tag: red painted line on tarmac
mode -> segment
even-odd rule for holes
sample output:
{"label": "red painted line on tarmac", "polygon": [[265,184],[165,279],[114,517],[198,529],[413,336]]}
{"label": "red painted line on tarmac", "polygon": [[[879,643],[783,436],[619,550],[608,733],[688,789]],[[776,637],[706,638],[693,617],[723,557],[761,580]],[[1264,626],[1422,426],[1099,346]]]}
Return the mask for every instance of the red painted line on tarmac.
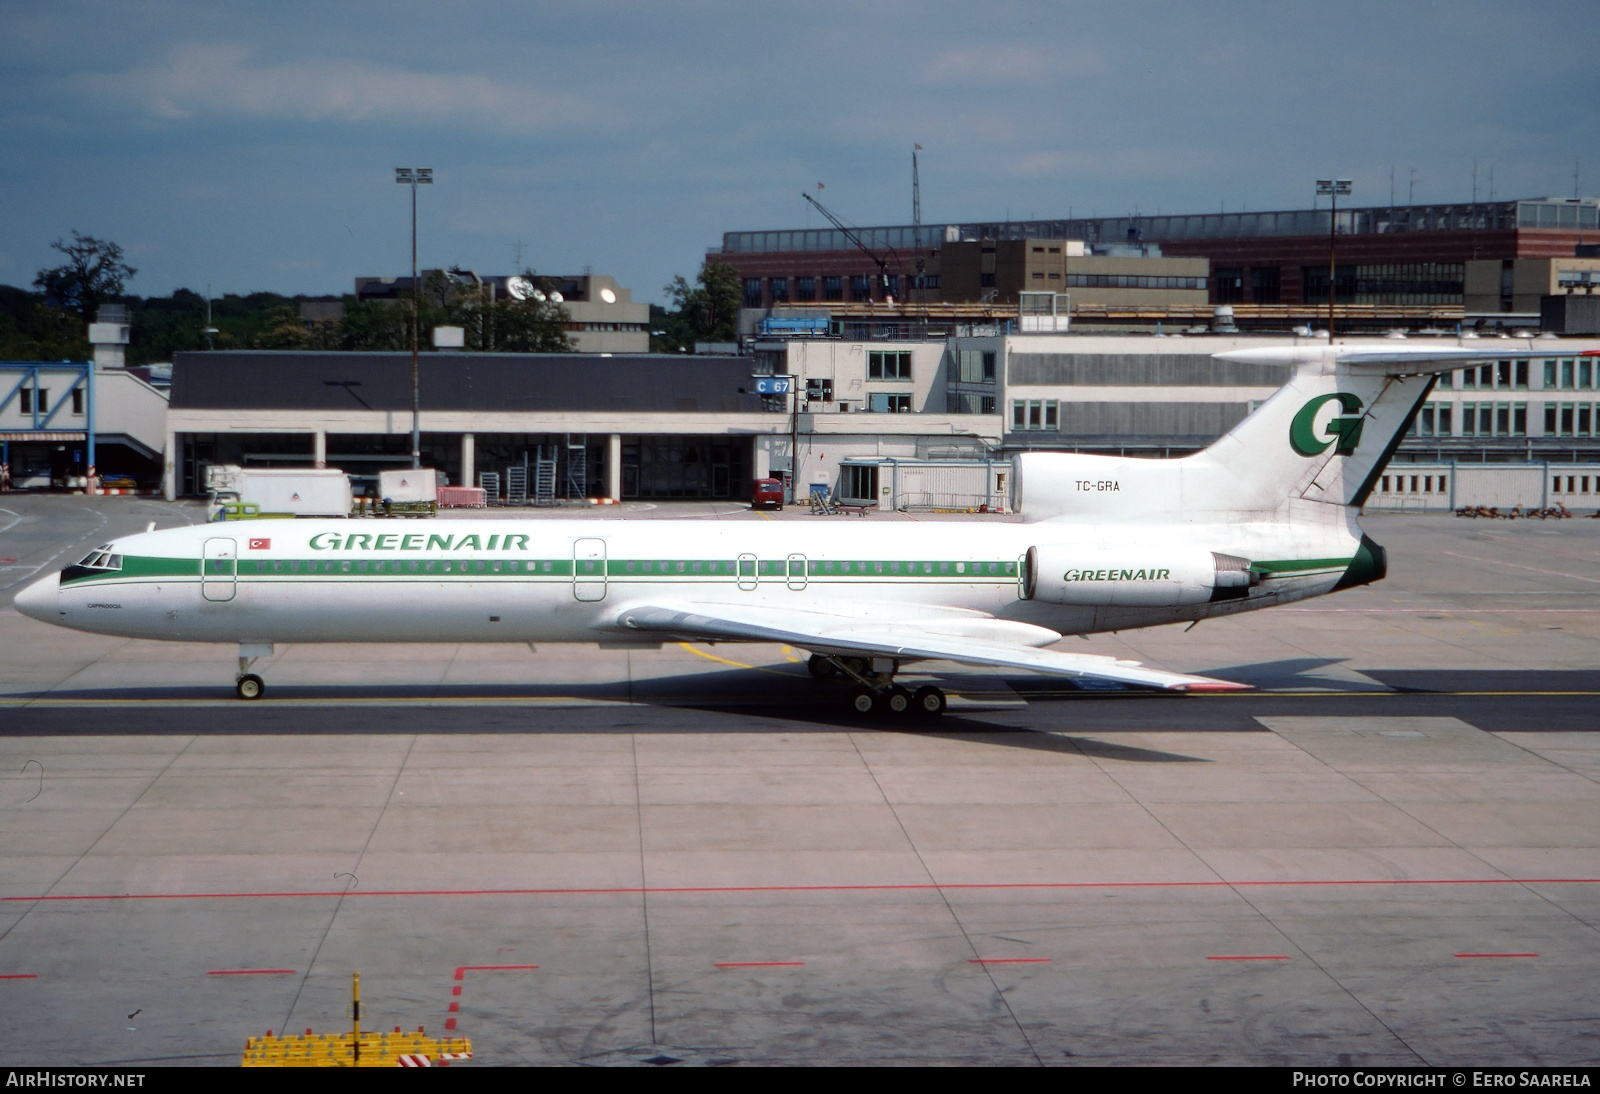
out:
{"label": "red painted line on tarmac", "polygon": [[714,967],[721,968],[777,967],[800,967],[805,965],[805,961],[747,961],[743,962],[716,962]]}
{"label": "red painted line on tarmac", "polygon": [[1455,958],[1536,958],[1541,955],[1535,953],[1455,953]]}
{"label": "red painted line on tarmac", "polygon": [[1031,957],[1015,957],[1013,958],[979,958],[969,959],[969,963],[978,964],[1043,963],[1051,962],[1051,958]]}
{"label": "red painted line on tarmac", "polygon": [[452,1001],[447,1008],[447,1013],[459,1013],[460,1007],[460,1003],[457,1001]]}
{"label": "red painted line on tarmac", "polygon": [[456,1029],[457,1021],[455,1018],[448,1018],[445,1023],[445,1029],[448,1031],[452,1031]]}
{"label": "red painted line on tarmac", "polygon": [[293,975],[298,971],[294,969],[235,969],[231,970],[211,970],[206,974],[213,976],[258,975]]}
{"label": "red painted line on tarmac", "polygon": [[[1378,887],[1565,884],[1600,885],[1600,877],[1531,877],[1527,878],[1329,879],[1277,880],[1120,881],[985,883],[920,883],[864,885],[803,885],[551,888],[531,889],[443,889],[367,891],[189,892],[98,894],[60,894],[0,897],[0,902],[67,902],[165,900],[318,899],[381,897],[415,898],[420,897],[756,894],[762,893],[1028,891],[1104,889]],[[462,966],[466,969],[528,968],[537,966]]]}
{"label": "red painted line on tarmac", "polygon": [[458,981],[464,980],[464,972],[469,971],[485,970],[489,971],[504,970],[537,970],[541,966],[535,965],[468,965],[455,968],[454,979]]}
{"label": "red painted line on tarmac", "polygon": [[1292,958],[1288,955],[1210,955],[1205,959],[1209,961],[1286,961]]}
{"label": "red painted line on tarmac", "polygon": [[37,974],[0,974],[0,980],[10,980],[33,979],[37,979]]}

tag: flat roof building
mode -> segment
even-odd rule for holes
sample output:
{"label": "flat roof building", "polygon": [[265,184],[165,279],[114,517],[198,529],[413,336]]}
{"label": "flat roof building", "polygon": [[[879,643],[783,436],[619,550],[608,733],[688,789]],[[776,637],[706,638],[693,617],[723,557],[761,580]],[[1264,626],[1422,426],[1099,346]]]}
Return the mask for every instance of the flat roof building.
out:
{"label": "flat roof building", "polygon": [[[539,276],[532,280],[549,286],[550,292],[559,295],[549,297],[566,310],[571,319],[564,328],[577,353],[645,354],[649,349],[649,304],[632,302],[630,290],[621,286],[611,276],[588,274],[550,277]],[[459,284],[481,287],[493,301],[512,298],[526,287],[511,284],[527,280],[513,275],[482,276],[470,271],[423,270],[419,274],[425,296],[432,290],[450,294]],[[355,277],[356,300],[395,300],[409,297],[413,291],[411,277]]]}
{"label": "flat roof building", "polygon": [[[1327,209],[889,226],[858,229],[861,239],[884,259],[906,299],[919,272],[925,277],[952,245],[990,241],[1082,241],[1091,253],[1099,246],[1156,245],[1164,258],[1207,259],[1207,303],[1256,306],[1327,305],[1330,233],[1338,238],[1333,290],[1335,305],[1362,309],[1449,308],[1470,321],[1537,323],[1539,308],[1513,293],[1478,294],[1468,306],[1468,262],[1569,258],[1600,229],[1600,199],[1542,198],[1480,203],[1340,208],[1335,216]],[[873,287],[873,262],[837,229],[725,232],[718,257],[735,267],[745,280],[748,307],[782,304],[772,281],[779,279],[788,302],[805,302],[798,284],[803,278],[815,282],[814,293],[837,280],[845,303],[857,286],[880,301],[885,293]],[[1374,310],[1371,321],[1383,325],[1386,317]]]}

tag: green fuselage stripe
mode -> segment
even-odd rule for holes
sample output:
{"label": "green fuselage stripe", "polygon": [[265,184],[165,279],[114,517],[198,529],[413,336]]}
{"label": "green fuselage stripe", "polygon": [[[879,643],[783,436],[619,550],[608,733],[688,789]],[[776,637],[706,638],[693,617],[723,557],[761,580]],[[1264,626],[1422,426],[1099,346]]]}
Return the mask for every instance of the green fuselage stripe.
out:
{"label": "green fuselage stripe", "polygon": [[885,560],[753,559],[609,559],[605,560],[473,558],[398,559],[390,556],[282,559],[206,560],[203,566],[198,560],[123,556],[120,570],[93,570],[65,576],[65,586],[133,579],[195,578],[273,581],[278,579],[363,577],[384,578],[459,578],[517,580],[746,580],[765,579],[912,580],[937,583],[1015,583],[1017,561]]}

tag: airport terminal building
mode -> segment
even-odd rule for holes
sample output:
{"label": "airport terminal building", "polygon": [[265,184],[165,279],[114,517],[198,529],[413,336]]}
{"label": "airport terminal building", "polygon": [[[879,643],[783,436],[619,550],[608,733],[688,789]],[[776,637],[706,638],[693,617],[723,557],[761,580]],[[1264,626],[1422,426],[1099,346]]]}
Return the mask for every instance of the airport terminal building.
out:
{"label": "airport terminal building", "polygon": [[[476,485],[479,471],[503,473],[511,466],[530,468],[541,459],[555,459],[559,498],[748,498],[751,479],[767,474],[773,437],[783,435],[787,409],[753,392],[748,360],[657,355],[608,356],[427,353],[420,358],[420,427],[423,465],[447,473],[450,483]],[[204,494],[206,465],[337,467],[357,476],[409,465],[411,448],[411,359],[408,354],[235,351],[176,354],[167,427],[166,496]]]}
{"label": "airport terminal building", "polygon": [[[1010,459],[1018,453],[1050,449],[1163,459],[1203,449],[1289,380],[1289,366],[1218,361],[1214,353],[1299,340],[1233,334],[1178,337],[995,333],[919,341],[808,339],[762,342],[746,357],[425,354],[420,361],[422,461],[456,484],[479,485],[484,471],[507,483],[517,467],[552,466],[560,499],[745,499],[754,478],[783,477],[801,501],[814,485],[849,503],[887,508],[1004,508],[1010,504]],[[1423,407],[1373,505],[1427,508],[1561,501],[1569,506],[1600,507],[1600,360],[1582,354],[1600,348],[1600,339],[1506,338],[1489,344],[1549,356],[1498,361],[1445,374]],[[207,465],[338,467],[358,477],[410,464],[411,359],[405,354],[254,351],[178,354],[166,427],[167,496],[204,493]],[[1466,337],[1437,340],[1453,348],[1476,343]],[[1492,477],[1499,493],[1472,493]]]}
{"label": "airport terminal building", "polygon": [[[839,229],[727,231],[715,256],[739,271],[749,308],[901,303],[946,303],[1010,298],[1020,289],[1071,292],[1075,312],[1141,305],[1175,315],[1191,313],[1194,303],[1236,306],[1241,325],[1259,318],[1283,331],[1329,302],[1329,237],[1337,243],[1332,295],[1345,324],[1418,326],[1445,319],[1492,327],[1541,325],[1541,295],[1592,294],[1600,287],[1600,256],[1594,248],[1600,217],[1600,198],[1542,198],[1506,201],[1323,209],[886,226],[858,229],[862,242],[886,263],[887,285],[870,257]],[[1192,295],[1190,280],[1203,278],[1198,299]]]}

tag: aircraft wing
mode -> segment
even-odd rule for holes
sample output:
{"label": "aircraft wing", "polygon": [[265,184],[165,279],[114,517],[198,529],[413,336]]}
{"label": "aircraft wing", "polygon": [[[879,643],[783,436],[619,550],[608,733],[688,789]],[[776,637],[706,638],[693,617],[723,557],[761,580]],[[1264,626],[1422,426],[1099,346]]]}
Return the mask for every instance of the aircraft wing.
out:
{"label": "aircraft wing", "polygon": [[1063,637],[1043,627],[984,617],[957,616],[892,620],[865,620],[812,611],[705,604],[634,605],[618,614],[619,628],[689,641],[730,641],[784,643],[823,654],[895,658],[901,660],[946,660],[965,664],[1028,670],[1058,676],[1092,679],[1179,691],[1247,690],[1249,685],[1143,667],[1140,663],[1107,656],[1035,648]]}

